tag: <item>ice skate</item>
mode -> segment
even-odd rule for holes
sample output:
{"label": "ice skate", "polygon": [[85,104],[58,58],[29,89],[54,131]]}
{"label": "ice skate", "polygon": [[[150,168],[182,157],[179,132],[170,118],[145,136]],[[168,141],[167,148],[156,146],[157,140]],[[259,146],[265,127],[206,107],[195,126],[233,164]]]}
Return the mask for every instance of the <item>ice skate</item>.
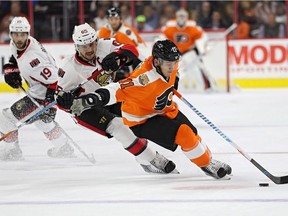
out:
{"label": "ice skate", "polygon": [[22,159],[22,150],[17,146],[14,147],[8,150],[1,150],[0,155],[0,160],[7,161],[18,161]]}
{"label": "ice skate", "polygon": [[211,159],[211,161],[209,165],[201,168],[205,173],[207,175],[212,177],[216,179],[220,179],[224,177],[228,174],[229,176],[232,172],[232,168],[227,164],[214,159]]}
{"label": "ice skate", "polygon": [[149,163],[145,164],[138,161],[144,170],[145,172],[150,173],[166,174],[171,173],[179,173],[174,162],[169,160],[162,155],[157,152],[156,151],[156,155],[154,159]]}
{"label": "ice skate", "polygon": [[48,150],[47,155],[52,158],[69,158],[76,157],[74,153],[74,149],[67,143],[58,148],[54,147]]}

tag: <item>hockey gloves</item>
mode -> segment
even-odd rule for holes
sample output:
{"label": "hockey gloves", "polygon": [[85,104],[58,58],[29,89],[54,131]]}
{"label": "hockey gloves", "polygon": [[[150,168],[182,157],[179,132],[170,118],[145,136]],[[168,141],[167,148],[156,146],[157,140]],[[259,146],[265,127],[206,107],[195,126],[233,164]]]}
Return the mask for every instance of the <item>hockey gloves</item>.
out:
{"label": "hockey gloves", "polygon": [[74,95],[72,93],[68,92],[61,91],[57,96],[56,100],[58,105],[59,106],[65,110],[70,110],[71,107],[73,103],[74,97]]}
{"label": "hockey gloves", "polygon": [[3,66],[4,76],[4,78],[5,82],[13,88],[19,88],[22,84],[22,79],[20,75],[20,70],[19,72],[18,66],[11,63],[8,63]]}
{"label": "hockey gloves", "polygon": [[70,110],[72,114],[76,115],[77,116],[81,115],[82,112],[90,108],[97,106],[102,106],[102,100],[101,96],[97,93],[90,93],[84,96],[78,98],[74,98],[74,96],[72,93],[68,92],[60,92],[57,97],[56,99],[59,106],[67,111]]}
{"label": "hockey gloves", "polygon": [[54,101],[55,89],[53,89],[47,88],[46,94],[45,97],[45,106]]}
{"label": "hockey gloves", "polygon": [[101,65],[104,71],[107,71],[109,73],[115,72],[116,71],[126,63],[127,59],[127,57],[123,55],[121,49],[116,52],[113,52],[107,55],[102,61]]}
{"label": "hockey gloves", "polygon": [[102,99],[100,95],[100,94],[93,92],[95,93],[90,93],[84,96],[77,99],[74,99],[73,103],[71,107],[72,114],[76,115],[77,116],[81,115],[82,112],[93,107],[100,106],[104,105],[103,104]]}
{"label": "hockey gloves", "polygon": [[119,66],[117,61],[119,60],[119,54],[115,52],[113,52],[109,54],[103,59],[101,64],[103,69],[108,72],[113,72],[119,69]]}

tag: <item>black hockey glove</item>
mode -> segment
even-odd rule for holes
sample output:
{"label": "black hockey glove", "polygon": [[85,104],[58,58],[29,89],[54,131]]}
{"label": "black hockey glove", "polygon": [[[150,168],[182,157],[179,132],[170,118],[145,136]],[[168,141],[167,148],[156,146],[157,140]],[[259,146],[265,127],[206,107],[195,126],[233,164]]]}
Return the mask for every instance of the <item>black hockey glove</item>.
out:
{"label": "black hockey glove", "polygon": [[66,110],[70,110],[71,107],[73,103],[74,97],[74,95],[72,93],[68,92],[61,91],[57,96],[56,100],[58,104],[58,106],[59,106],[64,109]]}
{"label": "black hockey glove", "polygon": [[22,79],[20,75],[20,72],[17,65],[10,63],[8,63],[3,66],[4,76],[4,78],[5,82],[13,88],[19,88],[22,84]]}
{"label": "black hockey glove", "polygon": [[73,105],[71,107],[72,114],[76,115],[77,116],[81,115],[82,112],[93,107],[100,106],[104,105],[103,104],[103,101],[101,95],[97,93],[90,93],[73,101]]}
{"label": "black hockey glove", "polygon": [[119,60],[119,54],[115,52],[113,52],[109,54],[103,59],[101,64],[103,69],[108,72],[113,72],[119,69],[120,65],[119,66],[120,61]]}
{"label": "black hockey glove", "polygon": [[54,96],[55,94],[55,89],[53,89],[47,88],[46,94],[45,97],[45,105],[47,105],[55,100]]}

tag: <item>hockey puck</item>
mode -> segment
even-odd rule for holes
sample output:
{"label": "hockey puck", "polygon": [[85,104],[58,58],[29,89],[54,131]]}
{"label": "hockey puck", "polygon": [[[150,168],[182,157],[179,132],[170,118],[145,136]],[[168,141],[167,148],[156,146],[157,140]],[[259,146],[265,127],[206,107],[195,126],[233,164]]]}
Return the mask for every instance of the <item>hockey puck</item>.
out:
{"label": "hockey puck", "polygon": [[269,185],[269,183],[259,183],[259,186],[262,187],[268,187]]}

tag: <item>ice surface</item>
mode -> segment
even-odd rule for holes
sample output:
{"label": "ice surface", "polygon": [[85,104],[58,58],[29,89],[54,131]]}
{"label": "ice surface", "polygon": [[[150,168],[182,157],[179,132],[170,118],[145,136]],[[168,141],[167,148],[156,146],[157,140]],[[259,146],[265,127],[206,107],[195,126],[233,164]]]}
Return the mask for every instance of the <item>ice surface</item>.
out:
{"label": "ice surface", "polygon": [[[20,131],[20,143],[24,156],[24,160],[16,162],[0,162],[0,216],[7,216],[131,216],[175,216],[206,216],[286,215],[288,210],[288,185],[276,185],[272,182],[234,148],[212,129],[188,107],[178,100],[179,107],[191,120],[198,129],[200,134],[212,151],[215,159],[227,162],[233,169],[233,175],[231,180],[215,180],[207,176],[187,159],[179,149],[172,153],[150,142],[150,146],[174,161],[181,174],[161,175],[146,174],[131,155],[123,149],[120,143],[113,139],[108,139],[81,127],[75,124],[66,113],[59,111],[56,120],[87,154],[93,153],[97,161],[94,166],[76,150],[77,158],[67,159],[50,159],[46,153],[51,146],[42,133],[33,125],[24,126]],[[197,94],[183,94],[188,100],[222,131],[248,154],[273,174],[277,176],[288,175],[288,170],[286,166],[288,162],[288,89],[267,89],[263,90],[243,90],[229,94],[225,93]],[[8,106],[24,95],[20,94],[0,94],[0,109]],[[260,182],[268,182],[270,187],[259,187]]]}

